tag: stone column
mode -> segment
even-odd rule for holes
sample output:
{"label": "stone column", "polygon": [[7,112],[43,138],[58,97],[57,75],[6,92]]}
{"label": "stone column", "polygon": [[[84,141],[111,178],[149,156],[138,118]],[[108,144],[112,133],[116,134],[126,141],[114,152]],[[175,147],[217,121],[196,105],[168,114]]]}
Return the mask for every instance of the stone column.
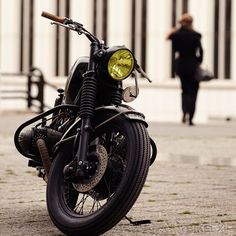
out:
{"label": "stone column", "polygon": [[[93,5],[93,0],[85,0],[87,1],[81,0],[70,0],[71,4],[71,15],[70,17],[74,20],[84,25],[84,26],[88,31],[92,32],[93,30],[93,9],[92,11]],[[70,34],[70,61],[71,65],[70,66],[74,63],[77,58],[83,56],[89,56],[90,43],[88,39],[83,35],[80,36],[76,33],[71,31]]]}
{"label": "stone column", "polygon": [[161,81],[166,80],[170,78],[171,64],[171,46],[170,42],[166,41],[166,36],[168,32],[171,28],[171,7],[172,1],[170,0],[161,1],[153,0],[148,0],[147,25],[147,72],[150,77],[153,81]]}
{"label": "stone column", "polygon": [[19,72],[20,64],[19,60],[20,56],[20,5],[20,1],[10,0],[6,0],[8,1],[1,1],[0,12],[0,44],[1,42],[0,49],[0,63],[1,63],[0,67],[2,72]]}
{"label": "stone column", "polygon": [[131,47],[131,5],[132,1],[122,0],[116,1],[118,0],[109,0],[108,3],[108,34],[107,39],[108,37],[108,43],[107,41],[108,46],[123,45],[124,45],[129,48]]}

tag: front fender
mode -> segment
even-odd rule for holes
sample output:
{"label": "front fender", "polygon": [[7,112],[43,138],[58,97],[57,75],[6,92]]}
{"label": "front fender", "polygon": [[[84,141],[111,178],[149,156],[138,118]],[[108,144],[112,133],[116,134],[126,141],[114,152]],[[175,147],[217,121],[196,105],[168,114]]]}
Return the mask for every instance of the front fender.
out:
{"label": "front fender", "polygon": [[144,114],[141,113],[136,111],[136,110],[129,106],[123,104],[118,106],[116,105],[107,106],[99,107],[97,108],[95,113],[95,117],[103,114],[100,113],[105,113],[109,112],[116,113],[113,115],[119,115],[123,116],[127,119],[134,120],[142,122],[145,126],[147,129],[148,125],[147,122],[146,122]]}
{"label": "front fender", "polygon": [[[145,117],[142,113],[138,112],[131,107],[123,104],[118,106],[117,105],[105,106],[99,107],[95,109],[95,114],[93,119],[94,119],[105,116],[103,114],[111,113],[109,114],[111,114],[110,118],[106,120],[102,120],[96,127],[92,127],[95,129],[99,127],[100,127],[113,119],[118,116],[122,116],[126,119],[134,120],[137,121],[141,122],[145,125],[146,129],[148,126],[147,121],[146,123]],[[77,131],[81,124],[81,119],[77,119],[74,124],[72,124],[64,134],[59,142],[54,146],[54,150],[63,143],[75,138],[78,131]]]}

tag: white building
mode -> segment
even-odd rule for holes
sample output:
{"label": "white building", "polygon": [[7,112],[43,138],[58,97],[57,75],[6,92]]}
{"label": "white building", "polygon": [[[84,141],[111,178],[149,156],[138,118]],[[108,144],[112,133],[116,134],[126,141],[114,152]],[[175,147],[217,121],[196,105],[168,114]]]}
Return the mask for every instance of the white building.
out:
{"label": "white building", "polygon": [[[80,37],[76,34],[51,25],[49,21],[41,17],[41,11],[46,11],[63,16],[67,16],[82,23],[90,31],[95,33],[99,37],[105,40],[106,44],[111,46],[124,44],[133,50],[137,58],[152,80],[152,85],[140,80],[141,89],[139,98],[133,103],[134,107],[145,114],[148,120],[157,121],[180,121],[181,113],[180,91],[178,78],[173,78],[171,44],[164,39],[171,27],[175,25],[180,15],[184,12],[188,12],[194,16],[194,28],[202,34],[202,41],[204,52],[203,66],[214,72],[216,79],[206,83],[202,83],[199,91],[195,122],[205,122],[210,118],[215,117],[219,118],[236,117],[236,1],[232,0],[121,0],[52,0],[48,1],[38,0],[0,0],[0,72],[27,72],[30,66],[39,67],[44,72],[46,80],[58,86],[63,87],[69,69],[78,56],[88,55],[89,49],[89,43],[84,37]],[[18,107],[22,109],[26,108],[25,101],[9,101],[0,97],[0,109],[10,109]],[[21,77],[10,78],[2,76],[0,91],[9,86],[17,89],[19,81],[25,79]],[[56,94],[52,89],[46,88],[46,104],[53,105]]]}

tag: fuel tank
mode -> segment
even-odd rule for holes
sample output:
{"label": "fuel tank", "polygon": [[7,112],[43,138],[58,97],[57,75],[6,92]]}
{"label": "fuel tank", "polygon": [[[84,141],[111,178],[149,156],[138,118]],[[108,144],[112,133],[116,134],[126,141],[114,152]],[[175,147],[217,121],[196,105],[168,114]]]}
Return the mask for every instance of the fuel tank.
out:
{"label": "fuel tank", "polygon": [[89,57],[82,57],[78,58],[72,67],[69,74],[68,78],[66,82],[65,89],[65,103],[68,104],[74,104],[74,102],[78,93],[81,88],[83,81],[83,75],[87,70],[89,61]]}

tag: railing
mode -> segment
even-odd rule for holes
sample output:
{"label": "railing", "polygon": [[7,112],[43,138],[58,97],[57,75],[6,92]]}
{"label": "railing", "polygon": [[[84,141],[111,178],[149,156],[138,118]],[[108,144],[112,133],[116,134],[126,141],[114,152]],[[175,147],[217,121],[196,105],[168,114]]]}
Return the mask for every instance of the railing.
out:
{"label": "railing", "polygon": [[[26,99],[27,101],[27,106],[30,110],[33,106],[38,108],[38,112],[43,112],[45,107],[46,107],[44,101],[44,87],[46,83],[42,71],[38,68],[32,67],[29,73],[1,73],[2,76],[23,76],[27,77],[27,82],[26,89],[24,90],[18,90],[14,89],[6,90],[0,90],[0,93],[3,95],[8,93],[13,94],[22,94],[22,96],[7,96],[8,97],[1,96],[2,99]],[[33,95],[33,86],[37,86],[37,91],[36,95]],[[38,101],[39,105],[35,104],[34,101]],[[23,96],[24,94],[27,96]]]}

